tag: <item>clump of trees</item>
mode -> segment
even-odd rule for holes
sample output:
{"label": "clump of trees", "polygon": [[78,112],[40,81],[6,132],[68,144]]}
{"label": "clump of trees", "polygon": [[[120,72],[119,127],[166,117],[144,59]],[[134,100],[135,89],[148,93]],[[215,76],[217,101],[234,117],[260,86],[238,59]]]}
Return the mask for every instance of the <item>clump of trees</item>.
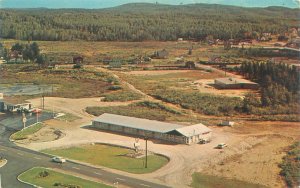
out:
{"label": "clump of trees", "polygon": [[45,54],[41,54],[40,51],[39,45],[35,42],[26,44],[21,43],[17,43],[13,45],[12,45],[11,49],[4,48],[4,59],[9,60],[10,60],[12,54],[14,53],[14,57],[16,58],[20,58],[15,56],[22,56],[22,59],[26,61],[29,61],[34,62],[41,66],[42,66],[46,65],[49,61],[47,56]]}
{"label": "clump of trees", "polygon": [[284,177],[285,180],[288,187],[295,187],[299,186],[300,182],[300,145],[298,141],[291,146],[289,148],[286,156],[283,157],[283,161],[279,166],[282,170],[281,169],[280,175]]}
{"label": "clump of trees", "polygon": [[275,49],[277,48],[272,49],[258,48],[254,48],[242,49],[243,48],[239,49],[239,53],[241,56],[248,57],[284,57],[298,57],[299,55],[300,54],[296,51],[294,51],[286,49]]}
{"label": "clump of trees", "polygon": [[276,64],[271,62],[249,62],[241,65],[239,70],[241,74],[250,79],[257,82],[261,85],[261,93],[260,98],[250,94],[246,96],[243,102],[243,108],[245,112],[252,113],[254,112],[259,113],[275,113],[279,114],[284,113],[298,113],[299,107],[299,98],[298,93],[300,90],[300,77],[297,70],[295,66],[290,66],[286,64],[280,63]]}

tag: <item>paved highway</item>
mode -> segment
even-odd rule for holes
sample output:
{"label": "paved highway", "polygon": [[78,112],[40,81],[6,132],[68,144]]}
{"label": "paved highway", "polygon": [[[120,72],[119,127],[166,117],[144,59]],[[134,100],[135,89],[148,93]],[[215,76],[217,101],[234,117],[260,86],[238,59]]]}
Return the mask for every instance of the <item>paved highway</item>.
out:
{"label": "paved highway", "polygon": [[105,171],[105,170],[71,162],[69,161],[63,164],[60,164],[51,162],[51,156],[24,148],[15,145],[8,140],[9,136],[17,130],[17,127],[10,128],[2,125],[0,128],[0,156],[8,160],[7,164],[4,167],[0,168],[0,172],[2,179],[2,188],[27,188],[32,186],[30,186],[22,183],[17,180],[18,175],[29,169],[33,167],[40,167],[55,168],[91,177],[108,182],[112,184],[118,182],[119,185],[125,185],[129,187],[138,188],[167,188],[168,186],[153,183],[117,174]]}

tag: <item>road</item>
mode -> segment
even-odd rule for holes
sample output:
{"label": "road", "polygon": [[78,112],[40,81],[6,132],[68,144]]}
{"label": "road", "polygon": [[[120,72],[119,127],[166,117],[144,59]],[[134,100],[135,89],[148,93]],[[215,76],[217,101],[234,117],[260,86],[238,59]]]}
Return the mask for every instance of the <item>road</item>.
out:
{"label": "road", "polygon": [[0,168],[0,172],[2,179],[2,188],[26,188],[31,186],[22,183],[17,180],[18,175],[29,169],[33,167],[39,167],[54,168],[86,176],[104,181],[112,184],[118,182],[119,185],[124,185],[128,187],[139,188],[167,188],[168,186],[161,185],[125,176],[109,172],[99,168],[96,168],[68,161],[63,164],[59,164],[51,162],[51,156],[42,153],[17,146],[9,141],[9,137],[12,133],[16,132],[19,127],[6,127],[2,125],[0,128],[0,156],[4,158],[8,161],[4,167]]}

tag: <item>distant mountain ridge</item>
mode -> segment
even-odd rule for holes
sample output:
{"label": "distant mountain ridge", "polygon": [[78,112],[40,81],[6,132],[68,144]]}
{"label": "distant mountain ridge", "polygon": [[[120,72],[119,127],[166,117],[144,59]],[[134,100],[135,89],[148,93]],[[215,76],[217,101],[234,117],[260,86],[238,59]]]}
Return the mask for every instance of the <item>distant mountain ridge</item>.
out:
{"label": "distant mountain ridge", "polygon": [[[142,3],[132,3],[111,8],[99,9],[0,9],[0,17],[2,21],[0,32],[0,37],[25,40],[52,40],[56,41],[77,40],[100,41],[134,41],[157,40],[163,41],[170,40],[175,40],[182,38],[202,40],[211,35],[219,39],[238,38],[243,38],[245,33],[251,34],[255,39],[260,33],[267,32],[275,34],[281,34],[293,27],[299,28],[300,18],[299,9],[282,7],[252,8],[227,5],[207,4],[171,5]],[[35,30],[31,31],[34,25]]]}
{"label": "distant mountain ridge", "polygon": [[[155,3],[155,0],[113,0],[115,1],[107,0],[50,0],[52,1],[46,0],[0,0],[0,8],[36,8],[40,7],[51,8],[80,8],[95,9],[104,8],[115,7],[119,5],[130,3],[134,3],[136,1],[147,3]],[[247,7],[259,7],[280,6],[292,8],[299,8],[299,0],[156,0],[160,4],[178,5],[183,4],[195,4],[199,3],[216,4],[229,5]]]}

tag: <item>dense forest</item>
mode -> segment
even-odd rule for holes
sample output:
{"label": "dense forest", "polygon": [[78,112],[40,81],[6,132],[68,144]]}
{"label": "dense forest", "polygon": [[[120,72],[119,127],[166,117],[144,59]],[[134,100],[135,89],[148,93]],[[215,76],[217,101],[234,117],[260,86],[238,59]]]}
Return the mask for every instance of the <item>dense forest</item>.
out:
{"label": "dense forest", "polygon": [[299,113],[299,102],[300,80],[300,76],[295,66],[290,66],[286,64],[280,63],[278,64],[270,62],[255,62],[253,63],[245,63],[241,65],[240,72],[246,77],[257,82],[261,84],[261,95],[260,100],[253,95],[248,95],[244,100],[244,111],[252,113],[279,113]]}
{"label": "dense forest", "polygon": [[279,34],[287,31],[290,27],[299,27],[299,9],[292,9],[280,7],[256,8],[245,8],[232,6],[200,4],[186,5],[165,5],[139,3],[135,4],[129,4],[113,8],[88,10],[80,9],[58,9],[54,10],[48,9],[0,9],[0,37],[5,38],[27,40],[43,40],[60,41],[77,40],[100,41],[133,41],[156,40],[177,40],[177,38],[193,39],[200,40],[205,38],[209,35],[221,39],[255,37],[263,32],[269,32],[275,34]]}

